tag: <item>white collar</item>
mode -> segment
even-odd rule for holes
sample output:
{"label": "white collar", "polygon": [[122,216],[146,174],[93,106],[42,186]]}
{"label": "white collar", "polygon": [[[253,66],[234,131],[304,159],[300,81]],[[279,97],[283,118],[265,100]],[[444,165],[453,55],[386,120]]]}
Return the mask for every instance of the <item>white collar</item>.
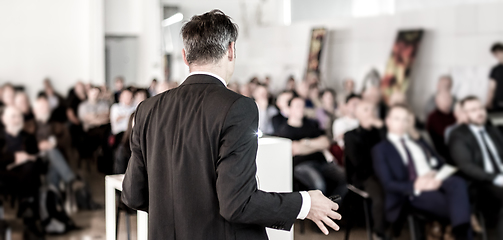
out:
{"label": "white collar", "polygon": [[186,79],[181,82],[180,84],[184,82],[187,78],[193,75],[200,74],[212,76],[220,80],[224,85],[225,86],[227,86],[227,82],[222,78],[219,76],[215,74],[210,72],[200,71],[195,71],[193,72],[192,72],[188,75]]}
{"label": "white collar", "polygon": [[406,134],[405,134],[401,136],[397,135],[398,134],[388,133],[387,135],[388,139],[392,141],[397,142],[401,141],[401,139],[409,140],[409,136]]}
{"label": "white collar", "polygon": [[485,130],[485,127],[483,126],[479,126],[472,124],[467,125],[471,128],[470,129],[476,132],[479,132]]}

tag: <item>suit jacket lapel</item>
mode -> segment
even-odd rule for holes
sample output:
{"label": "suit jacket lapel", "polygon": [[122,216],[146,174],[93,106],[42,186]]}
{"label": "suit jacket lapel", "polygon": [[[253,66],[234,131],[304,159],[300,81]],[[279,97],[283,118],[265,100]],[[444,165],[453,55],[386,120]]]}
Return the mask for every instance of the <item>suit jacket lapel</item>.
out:
{"label": "suit jacket lapel", "polygon": [[479,144],[479,142],[474,134],[467,124],[464,125],[460,126],[465,133],[466,134],[462,134],[468,139],[466,139],[468,143],[470,143],[471,146],[475,146],[474,149],[475,150],[477,151],[478,149],[478,154],[480,157],[481,158],[474,157],[474,162],[482,166],[482,168],[484,167],[483,158],[482,160],[483,156],[482,150]]}
{"label": "suit jacket lapel", "polygon": [[408,176],[408,171],[404,163],[404,161],[397,148],[387,139],[386,140],[388,150],[388,154],[390,154],[388,158],[390,161],[390,166],[394,174],[394,175],[404,177],[404,174],[407,178]]}
{"label": "suit jacket lapel", "polygon": [[501,158],[502,155],[500,154],[503,152],[501,148],[502,144],[501,140],[498,135],[495,131],[499,131],[493,127],[486,126],[486,130],[491,138],[496,149],[498,155],[500,159],[500,161],[503,161]]}

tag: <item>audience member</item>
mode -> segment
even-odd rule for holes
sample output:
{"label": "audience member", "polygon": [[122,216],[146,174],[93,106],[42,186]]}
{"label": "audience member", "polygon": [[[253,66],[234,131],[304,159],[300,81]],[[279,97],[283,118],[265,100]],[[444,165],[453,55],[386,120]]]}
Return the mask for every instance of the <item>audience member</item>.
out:
{"label": "audience member", "polygon": [[10,189],[18,194],[25,195],[35,194],[38,190],[38,186],[40,185],[40,180],[36,173],[40,173],[37,168],[35,163],[37,159],[37,155],[39,151],[36,140],[34,136],[23,131],[23,119],[22,112],[18,109],[8,105],[4,110],[2,116],[2,122],[4,126],[3,132],[0,136],[0,148],[2,151],[1,163],[3,172],[0,175],[3,179],[7,179],[11,181],[5,181],[8,185]]}
{"label": "audience member", "polygon": [[84,85],[80,80],[69,92],[67,98],[67,102],[66,106],[67,106],[66,114],[70,124],[69,128],[70,134],[72,137],[71,143],[74,148],[79,149],[79,153],[81,153],[82,147],[84,143],[84,134],[81,122],[78,116],[78,109],[80,104],[87,99],[87,96]]}
{"label": "audience member", "polygon": [[172,81],[168,83],[168,90],[176,88],[180,85],[179,84],[177,81]]}
{"label": "audience member", "polygon": [[136,107],[143,101],[149,97],[149,95],[148,90],[144,89],[137,89],[134,93],[133,99],[133,103]]}
{"label": "audience member", "polygon": [[78,116],[83,126],[84,131],[88,131],[93,128],[99,127],[106,124],[110,122],[109,113],[109,107],[108,103],[99,99],[99,95],[102,90],[98,87],[93,87],[87,92],[88,99],[80,104],[78,108]]}
{"label": "audience member", "polygon": [[49,166],[47,176],[48,182],[58,189],[61,181],[68,185],[75,179],[75,175],[68,165],[67,161],[58,148],[58,140],[57,136],[58,134],[55,130],[62,128],[54,126],[61,123],[50,122],[50,114],[51,114],[49,101],[43,97],[39,97],[34,104],[34,113],[36,120],[36,130],[35,134],[39,149],[41,154],[49,160]]}
{"label": "audience member", "polygon": [[452,97],[450,109],[451,112],[453,108],[456,101],[455,97],[453,96],[451,92],[453,83],[451,76],[447,75],[442,75],[439,79],[437,83],[437,88],[435,93],[430,97],[426,103],[424,110],[424,115],[426,120],[432,111],[433,112],[437,107],[436,98],[436,96],[440,93],[445,92],[449,94]]}
{"label": "audience member", "polygon": [[[84,136],[84,141],[80,149],[80,154],[81,158],[89,159],[93,158],[94,153],[100,146],[102,151],[105,161],[113,161],[111,151],[108,145],[108,137],[110,130],[109,103],[98,99],[101,89],[98,87],[92,87],[88,93],[88,99],[80,104],[78,111],[78,116],[82,124],[83,129],[85,133]],[[102,168],[101,171],[111,171],[112,164],[107,165],[105,162],[99,162],[99,167]]]}
{"label": "audience member", "polygon": [[503,239],[503,165],[502,161],[503,157],[503,136],[496,128],[487,123],[487,112],[483,104],[477,97],[470,96],[465,98],[461,102],[461,107],[467,118],[467,123],[459,126],[453,130],[449,139],[449,147],[451,156],[453,161],[460,171],[470,184],[472,190],[476,191],[475,195],[485,197],[478,197],[478,201],[494,201],[500,204],[495,205],[491,205],[490,210],[498,214],[498,231],[499,239]]}
{"label": "audience member", "polygon": [[134,120],[135,113],[132,113],[129,117],[127,125],[127,129],[124,134],[116,150],[115,155],[114,170],[114,174],[124,174],[127,168],[131,155],[131,151],[129,143],[130,143],[130,138]]}
{"label": "audience member", "polygon": [[344,109],[344,115],[334,121],[333,126],[333,133],[334,139],[337,143],[343,150],[344,147],[344,135],[345,133],[358,127],[358,121],[355,117],[355,111],[356,107],[361,100],[361,96],[353,94],[347,97],[346,102]]}
{"label": "audience member", "polygon": [[256,103],[258,107],[259,113],[259,129],[263,134],[267,134],[269,135],[273,134],[274,130],[272,124],[272,119],[277,113],[277,109],[269,105],[269,94],[266,86],[262,84],[257,84],[254,91],[252,96]]}
{"label": "audience member", "polygon": [[148,88],[149,97],[150,96],[155,96],[157,93],[156,88],[157,90],[157,79],[153,79],[151,82],[151,83]]}
{"label": "audience member", "polygon": [[135,111],[136,107],[133,101],[133,93],[131,88],[126,88],[122,90],[119,98],[119,102],[112,105],[110,109],[110,117],[111,129],[112,133],[115,137],[115,141],[118,143],[121,140],[124,133],[128,127],[128,120],[130,115]]}
{"label": "audience member", "polygon": [[321,104],[316,110],[316,119],[317,119],[321,129],[324,131],[329,139],[333,139],[333,135],[332,126],[336,118],[336,92],[332,89],[326,89],[319,93],[319,97]]}
{"label": "audience member", "polygon": [[[119,101],[120,94],[121,92],[124,88],[124,77],[120,76],[118,76],[115,78],[114,85],[114,103],[118,103]],[[90,89],[87,89],[87,91],[88,93]]]}
{"label": "audience member", "polygon": [[451,176],[442,181],[436,177],[436,172],[443,164],[442,158],[438,156],[423,141],[410,138],[407,133],[410,127],[413,117],[404,105],[396,105],[390,107],[386,121],[388,132],[387,138],[373,148],[373,160],[374,170],[384,189],[386,195],[385,199],[386,213],[387,220],[391,222],[397,221],[403,208],[407,203],[411,207],[449,220],[453,228],[452,232],[456,239],[473,239],[470,224],[470,207],[466,183],[459,177]]}
{"label": "audience member", "polygon": [[313,108],[317,109],[321,107],[320,91],[317,85],[310,85],[309,90],[308,96],[313,106]]}
{"label": "audience member", "polygon": [[233,81],[234,82],[230,82],[227,87],[229,87],[227,88],[237,93],[239,93],[239,90],[240,86],[237,82]]}
{"label": "audience member", "polygon": [[305,76],[305,82],[309,83],[308,84],[308,86],[316,85],[317,87],[320,83],[319,78],[319,73],[314,71],[308,71],[306,75]]}
{"label": "audience member", "polygon": [[285,90],[277,96],[276,102],[276,106],[279,110],[277,114],[271,119],[274,132],[276,136],[278,132],[281,127],[282,126],[286,124],[288,117],[288,112],[289,108],[288,106],[288,102],[294,97],[295,93],[292,91]]}
{"label": "audience member", "polygon": [[362,91],[362,99],[369,102],[373,103],[376,107],[377,111],[376,113],[379,118],[383,120],[385,119],[387,109],[387,105],[385,103],[382,98],[381,90],[380,90],[379,86],[370,85]]}
{"label": "audience member", "polygon": [[[115,95],[111,92],[110,92],[108,87],[105,85],[99,85],[98,88],[100,88],[100,93],[98,99],[104,101],[108,102],[110,105],[114,103],[115,103]],[[134,91],[134,88],[131,89]],[[120,93],[119,96],[120,98]]]}
{"label": "audience member", "polygon": [[156,93],[159,94],[164,92],[170,89],[170,86],[168,82],[167,81],[163,81],[157,84]]}
{"label": "audience member", "polygon": [[295,91],[296,86],[296,82],[294,76],[292,75],[288,77],[285,87],[285,91]]}
{"label": "audience member", "polygon": [[455,105],[454,110],[454,114],[456,121],[455,123],[447,127],[444,134],[445,144],[448,144],[450,136],[453,130],[462,125],[462,124],[466,124],[468,122],[467,117],[462,108],[460,103],[458,101]]}
{"label": "audience member", "polygon": [[244,96],[249,97],[251,97],[251,93],[250,89],[249,84],[242,84],[239,88],[239,93]]}
{"label": "audience member", "polygon": [[34,134],[35,133],[36,123],[35,125],[35,120],[30,104],[30,102],[26,93],[20,91],[15,94],[14,106],[19,109],[22,113],[23,114],[24,126],[23,130],[28,133],[30,134]]}
{"label": "audience member", "polygon": [[287,124],[283,125],[279,130],[277,134],[278,136],[287,138],[292,140],[292,149],[294,172],[294,178],[299,182],[310,190],[319,189],[326,195],[331,195],[338,194],[342,196],[347,192],[344,173],[333,161],[329,162],[325,156],[330,145],[330,141],[319,128],[317,122],[309,119],[305,118],[304,113],[305,100],[300,97],[294,97],[289,102],[289,108]]}
{"label": "audience member", "polygon": [[344,105],[347,97],[353,94],[357,94],[355,92],[355,84],[353,79],[351,78],[347,78],[343,80],[343,89],[342,93],[338,94],[337,102],[340,106]]}
{"label": "audience member", "polygon": [[355,115],[359,123],[359,127],[344,134],[345,149],[344,154],[347,178],[349,183],[369,193],[372,203],[373,229],[375,234],[382,239],[385,234],[386,226],[384,198],[384,191],[382,187],[374,173],[372,162],[372,157],[371,152],[372,148],[384,139],[384,131],[381,120],[376,117],[375,113],[376,109],[373,103],[366,101],[361,101],[356,108]]}
{"label": "audience member", "polygon": [[44,80],[44,90],[39,93],[40,96],[41,94],[45,95],[50,105],[51,113],[51,120],[56,121],[63,123],[67,121],[66,110],[66,106],[64,98],[58,93],[55,91],[50,80],[48,78]]}
{"label": "audience member", "polygon": [[448,147],[445,143],[444,134],[447,127],[455,123],[456,121],[454,114],[452,112],[452,103],[453,99],[451,94],[446,91],[442,91],[437,93],[436,98],[436,109],[432,112],[430,114],[427,119],[427,130],[432,141],[438,153],[446,159],[450,159]]}
{"label": "audience member", "polygon": [[15,94],[16,93],[14,88],[11,84],[7,83],[3,85],[2,90],[2,105],[5,106],[14,106],[14,102]]}
{"label": "audience member", "polygon": [[37,234],[38,236],[42,236],[41,231],[35,226],[38,219],[38,204],[39,188],[41,184],[40,177],[44,170],[43,164],[37,157],[38,152],[37,142],[34,136],[23,131],[23,117],[21,111],[12,106],[7,106],[4,110],[2,116],[2,121],[4,128],[0,133],[0,182],[4,183],[9,193],[22,201],[20,206],[18,216],[22,216],[25,224],[30,232]]}
{"label": "audience member", "polygon": [[498,42],[494,44],[491,48],[491,52],[498,62],[498,64],[492,68],[489,76],[490,80],[489,85],[488,97],[486,105],[488,109],[492,111],[499,112],[503,109],[503,44]]}
{"label": "audience member", "polygon": [[258,78],[259,77],[252,77],[248,83],[248,85],[250,93],[253,93],[254,92],[256,87],[260,84],[260,82]]}

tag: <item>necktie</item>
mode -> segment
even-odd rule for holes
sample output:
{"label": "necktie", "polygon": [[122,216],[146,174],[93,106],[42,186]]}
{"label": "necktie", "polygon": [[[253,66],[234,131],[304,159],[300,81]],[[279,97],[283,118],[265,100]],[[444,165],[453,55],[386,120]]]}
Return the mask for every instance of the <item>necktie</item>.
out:
{"label": "necktie", "polygon": [[486,134],[484,130],[481,130],[480,133],[482,140],[487,152],[492,166],[494,170],[494,173],[498,174],[501,173],[499,166],[496,161],[496,157],[494,155],[493,151],[490,149],[485,136]]}
{"label": "necktie", "polygon": [[400,141],[401,141],[402,145],[403,146],[407,156],[407,160],[408,164],[407,164],[409,175],[409,179],[414,182],[417,177],[417,173],[415,165],[411,154],[405,143],[405,139],[402,138]]}

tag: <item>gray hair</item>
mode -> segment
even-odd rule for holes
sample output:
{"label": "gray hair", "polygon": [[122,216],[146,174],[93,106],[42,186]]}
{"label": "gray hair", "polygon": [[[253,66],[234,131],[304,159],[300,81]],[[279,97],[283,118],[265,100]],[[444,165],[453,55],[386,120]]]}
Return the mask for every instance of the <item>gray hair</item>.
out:
{"label": "gray hair", "polygon": [[185,23],[182,27],[181,32],[187,60],[189,64],[195,63],[200,64],[208,64],[218,62],[224,55],[228,49],[231,43],[236,41],[238,36],[238,26],[232,22],[230,17],[226,15],[220,10],[213,10],[204,14],[193,16],[189,22]]}

